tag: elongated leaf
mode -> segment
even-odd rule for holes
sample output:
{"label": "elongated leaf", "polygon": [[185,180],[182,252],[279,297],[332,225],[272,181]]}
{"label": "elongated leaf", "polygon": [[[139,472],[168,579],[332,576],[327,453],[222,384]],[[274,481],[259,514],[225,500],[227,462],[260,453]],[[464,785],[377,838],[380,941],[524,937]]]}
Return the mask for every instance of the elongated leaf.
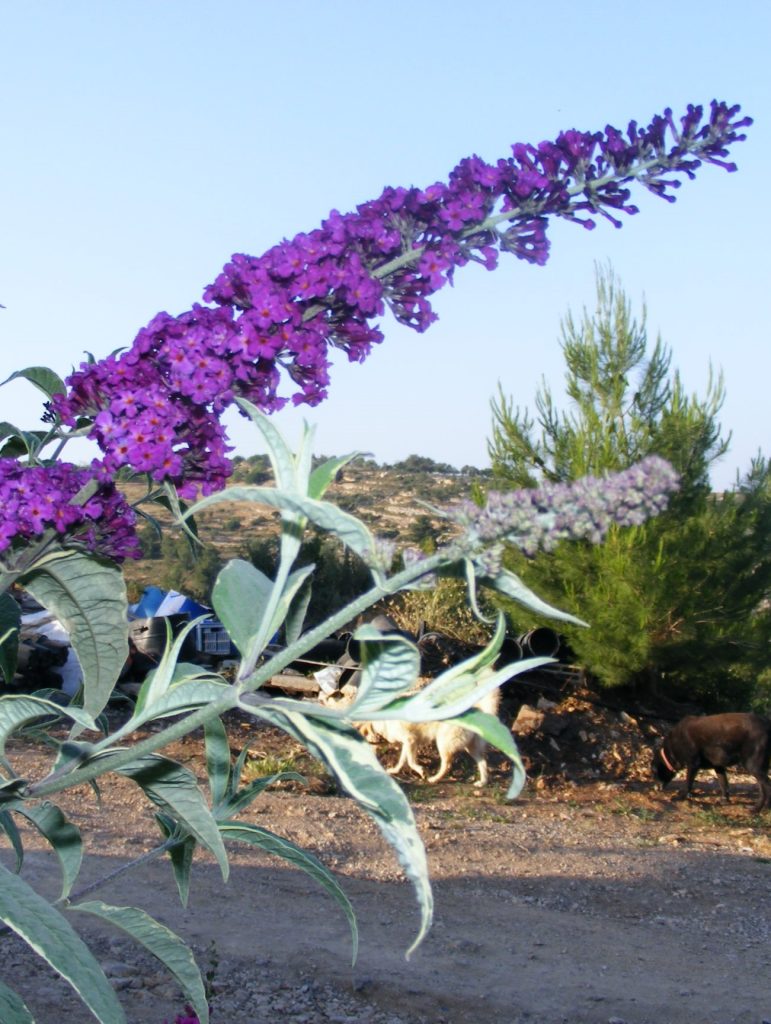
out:
{"label": "elongated leaf", "polygon": [[402,694],[414,685],[420,673],[420,652],[415,644],[399,634],[383,634],[370,624],[355,630],[354,639],[361,642],[362,660],[362,674],[355,701],[347,710],[348,717],[365,720],[373,712],[390,703],[394,695]]}
{"label": "elongated leaf", "polygon": [[353,908],[346,894],[329,870],[314,856],[290,841],[265,829],[249,823],[241,824],[227,823],[220,826],[224,840],[234,840],[248,843],[281,858],[296,867],[304,871],[327,891],[340,906],[348,921],[351,932],[352,948],[352,966],[356,962],[358,950],[358,928]]}
{"label": "elongated leaf", "polygon": [[61,898],[64,899],[68,896],[80,870],[82,859],[82,842],[79,829],[66,819],[60,808],[50,802],[46,801],[36,805],[20,803],[12,808],[32,823],[52,847],[59,861],[62,874],[62,885]]}
{"label": "elongated leaf", "polygon": [[[312,573],[315,569],[315,565],[309,565],[291,575],[285,593],[289,598],[289,602],[284,619],[284,634],[286,646],[292,646],[299,638],[302,632],[312,594]],[[299,586],[295,584],[299,579]]]}
{"label": "elongated leaf", "polygon": [[7,421],[0,421],[0,441],[8,437],[12,437],[17,436],[22,433],[21,429]]}
{"label": "elongated leaf", "polygon": [[79,552],[69,552],[40,561],[30,572],[20,577],[20,581],[36,600],[56,616],[68,632],[82,669],[84,682],[84,709],[94,717],[105,707],[128,656],[128,625],[126,588],[122,573],[112,564]]}
{"label": "elongated leaf", "polygon": [[243,398],[236,398],[236,403],[249,417],[258,428],[267,446],[267,453],[272,465],[274,476],[277,486],[289,488],[293,487],[295,482],[295,462],[293,453],[282,434],[275,425],[274,421],[263,413],[257,406]]}
{"label": "elongated leaf", "polygon": [[34,1019],[26,1005],[18,994],[0,981],[0,1020],[5,1024],[35,1024]]}
{"label": "elongated leaf", "polygon": [[195,554],[197,549],[200,545],[197,524],[193,516],[188,514],[188,504],[179,498],[176,488],[169,480],[165,480],[160,489],[152,492],[142,500],[153,502],[170,511],[174,519],[181,527],[191,551]]}
{"label": "elongated leaf", "polygon": [[263,632],[259,628],[270,600],[274,584],[268,577],[250,563],[242,559],[231,559],[219,574],[212,590],[212,603],[217,615],[244,659],[248,661],[261,652],[252,650],[256,638]]}
{"label": "elongated leaf", "polygon": [[231,768],[229,740],[225,726],[218,716],[207,721],[204,725],[204,733],[207,773],[212,808],[218,805],[225,799],[227,793]]}
{"label": "elongated leaf", "polygon": [[101,1024],[125,1024],[125,1014],[112,988],[94,956],[66,919],[21,878],[11,872],[0,862],[0,918],[69,983]]}
{"label": "elongated leaf", "polygon": [[0,758],[5,757],[5,744],[9,735],[19,728],[39,719],[49,717],[53,720],[59,720],[64,717],[70,718],[84,729],[96,729],[96,724],[90,714],[79,708],[70,706],[64,707],[50,701],[41,699],[32,695],[5,695],[0,698]]}
{"label": "elongated leaf", "polygon": [[298,710],[289,702],[278,698],[270,702],[249,703],[250,694],[241,699],[244,710],[277,726],[299,741],[332,772],[340,786],[371,816],[395,851],[404,870],[415,889],[420,915],[418,934],[407,952],[408,957],[424,938],[430,926],[433,913],[433,897],[430,886],[425,850],[419,835],[411,808],[401,788],[383,769],[369,745],[357,731],[343,722],[332,719],[312,718]]}
{"label": "elongated leaf", "polygon": [[240,752],[232,769],[226,796],[228,801],[235,797],[239,787],[245,763],[249,753],[249,748],[246,744]]}
{"label": "elongated leaf", "polygon": [[14,778],[0,783],[0,803],[8,803],[18,798],[27,785],[27,780],[19,778]]}
{"label": "elongated leaf", "polygon": [[16,855],[15,872],[19,873],[23,863],[24,854],[22,838],[11,814],[6,809],[0,812],[0,830],[7,835]]}
{"label": "elongated leaf", "polygon": [[21,616],[20,606],[7,592],[0,596],[0,673],[7,684],[11,683],[16,670]]}
{"label": "elongated leaf", "polygon": [[[171,627],[167,618],[165,623],[167,636],[163,654],[158,665],[148,676],[141,688],[136,700],[136,714],[139,718],[144,712],[152,712],[154,708],[164,697],[174,681],[191,674],[190,669],[179,671],[178,660],[187,636],[205,616],[201,616],[187,623],[172,643]],[[205,675],[199,667],[192,670],[192,675]]]}
{"label": "elongated leaf", "polygon": [[[371,718],[381,719],[394,718],[413,721],[430,721],[454,717],[467,709],[514,673],[507,665],[502,671],[503,675],[492,677],[490,667],[498,656],[505,634],[505,617],[499,611],[496,631],[488,644],[468,658],[453,664],[428,684],[412,695],[403,695],[408,686],[384,688],[385,699],[380,699],[377,691],[367,697],[364,707],[360,707],[358,698],[347,711],[347,716],[353,720]],[[394,691],[398,696],[391,700]]]}
{"label": "elongated leaf", "polygon": [[481,580],[485,584],[517,602],[529,610],[537,614],[583,626],[589,626],[586,622],[547,603],[525,585],[517,575],[505,569],[495,577],[486,577]]}
{"label": "elongated leaf", "polygon": [[333,534],[346,546],[359,555],[366,564],[370,564],[374,561],[375,541],[370,531],[362,521],[340,509],[334,504],[321,500],[316,500],[302,496],[289,495],[283,492],[273,491],[269,503],[280,509],[290,508],[301,514],[321,530]]}
{"label": "elongated leaf", "polygon": [[268,487],[242,486],[228,488],[224,491],[201,499],[193,508],[196,513],[213,504],[225,502],[253,502],[275,508],[283,512],[294,513],[308,519],[321,529],[336,536],[348,547],[359,555],[368,564],[373,561],[375,544],[371,533],[361,521],[328,502],[312,499],[295,493]]}
{"label": "elongated leaf", "polygon": [[[312,468],[313,452],[313,446],[316,430],[315,425],[304,422],[301,437],[294,456],[294,471],[292,485],[292,489],[304,495],[308,494],[309,480]],[[279,481],[279,486],[284,487],[283,483]]]}
{"label": "elongated leaf", "polygon": [[193,858],[197,843],[193,836],[189,836],[169,850],[169,856],[182,906],[187,908],[189,896],[190,880]]}
{"label": "elongated leaf", "polygon": [[57,394],[66,394],[66,387],[61,378],[53,371],[46,367],[34,366],[12,373],[2,384],[7,383],[15,379],[22,378],[27,380],[41,390],[49,399]]}
{"label": "elongated leaf", "polygon": [[183,713],[189,710],[211,703],[231,691],[232,687],[219,677],[213,676],[196,666],[183,663],[175,667],[175,678],[178,673],[182,681],[176,682],[159,698],[151,705],[136,711],[127,727],[127,731],[136,729],[145,722]]}
{"label": "elongated leaf", "polygon": [[173,932],[139,908],[114,906],[95,900],[71,906],[71,910],[89,913],[123,930],[165,965],[175,979],[200,1020],[201,1024],[208,1024],[209,1014],[205,990],[200,971],[188,946]]}
{"label": "elongated leaf", "polygon": [[415,694],[404,698],[398,698],[385,708],[369,713],[372,719],[394,718],[415,722],[453,719],[480,701],[488,694],[516,675],[553,663],[554,658],[538,657],[506,665],[497,671],[485,670],[480,673],[443,673]]}
{"label": "elongated leaf", "polygon": [[157,813],[155,817],[166,840],[179,835],[179,840],[168,849],[169,857],[182,906],[187,907],[188,903],[193,857],[196,846],[196,840],[191,836],[181,836],[181,830],[175,821],[167,815]]}
{"label": "elongated leaf", "polygon": [[332,458],[327,460],[315,468],[310,475],[308,489],[308,496],[315,499],[322,498],[340,470],[352,461],[366,454],[358,451],[348,455]]}
{"label": "elongated leaf", "polygon": [[129,765],[115,769],[118,773],[133,779],[143,790],[150,800],[176,820],[180,822],[189,833],[214,854],[220,867],[223,879],[227,880],[229,869],[227,855],[216,823],[197,784],[196,776],[178,763],[157,755],[146,755]]}
{"label": "elongated leaf", "polygon": [[214,808],[214,814],[220,824],[225,820],[229,820],[242,811],[269,786],[282,781],[295,781],[305,784],[308,780],[302,775],[292,770],[254,779],[241,789],[232,793],[229,798]]}
{"label": "elongated leaf", "polygon": [[526,781],[526,774],[518,748],[511,732],[497,716],[473,708],[453,720],[459,725],[482,736],[489,744],[497,748],[508,757],[512,764],[512,777],[507,794],[507,799],[513,800],[521,793]]}
{"label": "elongated leaf", "polygon": [[[279,601],[271,625],[270,632],[272,636],[289,616],[294,602],[299,592],[304,590],[304,597],[298,602],[293,611],[294,616],[298,614],[303,604],[307,608],[310,598],[310,588],[309,581],[315,569],[315,564],[310,564],[299,568],[290,574],[285,585]],[[287,636],[291,635],[287,631]],[[304,620],[304,611],[302,616]]]}

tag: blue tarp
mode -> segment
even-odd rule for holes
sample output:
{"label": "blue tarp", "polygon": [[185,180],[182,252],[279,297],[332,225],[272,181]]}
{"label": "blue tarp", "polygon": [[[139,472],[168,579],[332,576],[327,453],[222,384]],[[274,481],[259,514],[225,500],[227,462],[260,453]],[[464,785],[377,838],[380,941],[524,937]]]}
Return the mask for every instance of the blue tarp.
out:
{"label": "blue tarp", "polygon": [[136,618],[148,618],[158,615],[186,614],[192,619],[202,615],[211,614],[211,609],[176,591],[166,591],[154,585],[146,587],[138,603],[130,607],[131,615]]}

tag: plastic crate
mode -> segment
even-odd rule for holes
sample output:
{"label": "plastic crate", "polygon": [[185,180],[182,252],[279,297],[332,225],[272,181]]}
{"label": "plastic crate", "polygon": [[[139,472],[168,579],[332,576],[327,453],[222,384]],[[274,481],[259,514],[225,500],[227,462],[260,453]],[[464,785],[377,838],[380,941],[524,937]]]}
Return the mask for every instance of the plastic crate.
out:
{"label": "plastic crate", "polygon": [[238,653],[222,623],[216,620],[207,620],[196,625],[194,632],[194,641],[196,650],[202,654],[221,657],[237,656]]}

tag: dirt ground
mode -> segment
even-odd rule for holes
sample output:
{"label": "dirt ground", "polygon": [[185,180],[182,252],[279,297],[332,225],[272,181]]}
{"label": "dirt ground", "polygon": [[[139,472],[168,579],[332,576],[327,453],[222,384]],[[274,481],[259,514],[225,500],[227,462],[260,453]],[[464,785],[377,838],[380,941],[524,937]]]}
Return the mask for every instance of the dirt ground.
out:
{"label": "dirt ground", "polygon": [[[246,817],[312,850],[337,875],[355,905],[361,933],[360,959],[352,969],[349,928],[339,909],[305,875],[250,849],[232,848],[232,878],[226,887],[210,859],[203,855],[194,867],[189,907],[181,908],[168,864],[153,860],[107,883],[93,895],[112,903],[140,904],[189,941],[213,983],[212,1022],[222,1024],[527,1024],[756,1024],[771,1022],[771,814],[752,816],[753,782],[734,773],[731,804],[721,805],[712,779],[701,776],[694,799],[680,803],[653,787],[647,772],[651,743],[660,726],[576,697],[537,710],[520,740],[531,778],[521,799],[505,801],[508,770],[503,759],[492,758],[491,785],[481,793],[471,785],[471,765],[459,761],[449,780],[434,787],[404,779],[427,850],[436,901],[435,926],[409,962],[403,956],[419,924],[412,890],[375,825],[340,794],[298,746],[278,732],[236,719],[227,722],[234,752],[249,742],[254,771],[282,757],[308,775],[309,784],[282,783],[252,805]],[[89,791],[68,794],[62,805],[84,832],[88,851],[78,888],[109,874],[153,843],[152,810],[131,781],[119,779],[104,788],[101,809]],[[119,933],[86,932],[121,997],[130,1024],[171,1024],[184,1002],[167,973]],[[86,1024],[92,1018],[64,982],[12,936],[4,935],[2,959],[5,979],[22,991],[39,1024]],[[25,833],[28,852],[22,874],[42,891],[55,895],[59,870],[34,834]],[[24,741],[12,740],[7,749],[17,771],[39,776],[41,755]],[[200,739],[192,736],[169,752],[204,778]]]}

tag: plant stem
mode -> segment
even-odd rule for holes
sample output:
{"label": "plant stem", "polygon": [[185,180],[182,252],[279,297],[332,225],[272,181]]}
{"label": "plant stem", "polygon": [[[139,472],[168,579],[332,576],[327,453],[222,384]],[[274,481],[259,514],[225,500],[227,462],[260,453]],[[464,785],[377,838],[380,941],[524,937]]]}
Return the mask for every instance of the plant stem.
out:
{"label": "plant stem", "polygon": [[191,712],[173,723],[161,732],[146,737],[130,747],[110,750],[107,745],[115,738],[110,737],[95,746],[93,755],[79,764],[74,764],[71,771],[44,779],[27,787],[24,797],[42,799],[69,788],[89,782],[108,772],[126,766],[141,757],[157,752],[169,744],[182,738],[212,719],[238,707],[242,694],[255,692],[283,669],[386,596],[396,593],[417,579],[454,560],[451,555],[452,549],[445,549],[377,584],[364,594],[352,601],[318,626],[304,634],[296,643],[282,650],[258,667],[252,675],[237,687],[233,686],[225,696]]}

